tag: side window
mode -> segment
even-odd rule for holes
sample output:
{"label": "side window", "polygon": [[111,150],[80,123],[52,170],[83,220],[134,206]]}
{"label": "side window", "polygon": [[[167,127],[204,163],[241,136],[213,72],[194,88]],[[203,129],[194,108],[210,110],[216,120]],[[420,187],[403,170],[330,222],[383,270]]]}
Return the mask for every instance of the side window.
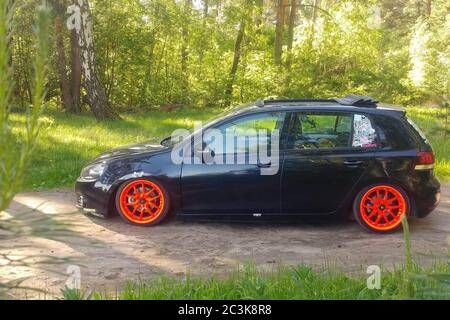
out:
{"label": "side window", "polygon": [[378,146],[377,141],[377,133],[372,122],[370,118],[365,115],[355,114],[353,121],[353,130],[352,147],[369,148],[373,148]]}
{"label": "side window", "polygon": [[404,124],[396,119],[386,116],[377,115],[373,117],[374,123],[377,130],[379,134],[379,143],[381,148],[385,149],[406,150],[410,148],[414,147],[415,143]]}
{"label": "side window", "polygon": [[290,146],[295,149],[308,149],[331,148],[336,148],[349,147],[352,130],[352,114],[318,113],[308,113],[298,113],[294,114],[291,135],[289,141]]}
{"label": "side window", "polygon": [[206,131],[203,137],[204,144],[217,154],[248,153],[257,153],[258,149],[265,148],[270,151],[270,144],[272,132],[276,129],[281,131],[284,118],[284,113],[275,112],[273,113],[266,113],[247,116],[236,119],[215,127],[215,131],[210,132]]}

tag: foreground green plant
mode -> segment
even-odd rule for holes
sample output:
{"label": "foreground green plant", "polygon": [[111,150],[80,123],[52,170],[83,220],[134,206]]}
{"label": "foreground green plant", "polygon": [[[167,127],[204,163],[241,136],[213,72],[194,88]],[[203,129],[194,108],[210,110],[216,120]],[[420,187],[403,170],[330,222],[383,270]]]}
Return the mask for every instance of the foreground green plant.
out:
{"label": "foreground green plant", "polygon": [[50,16],[48,8],[42,5],[37,12],[37,17],[35,29],[36,45],[34,65],[35,68],[32,104],[28,110],[23,135],[14,135],[11,130],[9,118],[10,110],[10,97],[12,84],[9,48],[11,17],[11,2],[6,0],[0,0],[0,211],[6,209],[14,196],[20,189],[26,169],[29,164],[36,142],[39,130],[39,125],[38,120],[43,108],[45,77],[45,69],[48,46],[48,28]]}
{"label": "foreground green plant", "polygon": [[[120,292],[113,294],[97,292],[92,294],[92,298],[99,299],[153,300],[178,299],[196,300],[207,299],[223,300],[228,299],[357,299],[403,299],[407,298],[418,299],[450,298],[450,293],[445,285],[431,277],[421,278],[411,278],[411,284],[414,288],[414,294],[409,297],[405,297],[403,292],[405,272],[405,268],[398,268],[392,271],[382,271],[381,289],[368,289],[365,276],[348,276],[343,273],[334,271],[318,272],[307,266],[301,265],[294,267],[281,267],[272,271],[260,271],[253,264],[248,264],[225,278],[214,277],[206,278],[192,277],[180,278],[165,276],[143,282],[128,282]],[[429,269],[422,268],[414,264],[413,269],[416,274],[439,274],[450,271],[448,265],[439,263]],[[80,291],[76,292],[69,291],[64,293],[64,299],[79,299],[84,296]]]}

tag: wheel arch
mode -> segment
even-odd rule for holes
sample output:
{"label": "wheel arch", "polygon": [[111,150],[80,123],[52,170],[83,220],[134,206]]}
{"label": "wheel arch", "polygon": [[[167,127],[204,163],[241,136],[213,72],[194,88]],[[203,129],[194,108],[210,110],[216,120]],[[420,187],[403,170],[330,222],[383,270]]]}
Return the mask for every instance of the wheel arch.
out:
{"label": "wheel arch", "polygon": [[118,215],[116,204],[116,196],[119,189],[122,185],[129,183],[134,180],[142,179],[149,180],[155,182],[163,187],[167,194],[169,205],[170,203],[169,209],[169,213],[173,212],[174,208],[174,197],[170,189],[166,187],[167,182],[155,175],[144,175],[146,176],[134,177],[130,177],[126,176],[116,180],[111,186],[108,192],[107,210],[107,214],[109,217],[113,216]]}
{"label": "wheel arch", "polygon": [[345,213],[345,218],[353,220],[354,219],[352,209],[353,211],[353,204],[356,198],[361,190],[367,187],[375,184],[379,184],[383,183],[395,185],[401,188],[405,192],[408,197],[409,202],[411,207],[408,213],[408,216],[416,216],[416,206],[414,197],[411,191],[405,183],[398,179],[386,177],[377,177],[358,182],[353,189],[346,203],[344,211]]}

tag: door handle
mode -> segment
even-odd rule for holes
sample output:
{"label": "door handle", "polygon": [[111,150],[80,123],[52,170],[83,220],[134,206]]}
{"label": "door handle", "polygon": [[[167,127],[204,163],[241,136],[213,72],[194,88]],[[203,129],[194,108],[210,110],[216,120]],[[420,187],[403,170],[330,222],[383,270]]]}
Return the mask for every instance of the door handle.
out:
{"label": "door handle", "polygon": [[349,167],[357,167],[363,164],[363,161],[359,161],[355,160],[356,161],[344,161],[344,165],[348,166]]}

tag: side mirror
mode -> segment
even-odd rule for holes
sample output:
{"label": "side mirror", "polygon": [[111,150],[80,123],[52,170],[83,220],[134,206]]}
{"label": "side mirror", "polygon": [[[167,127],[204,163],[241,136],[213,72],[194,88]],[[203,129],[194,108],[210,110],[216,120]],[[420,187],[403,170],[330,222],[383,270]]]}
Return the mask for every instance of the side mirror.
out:
{"label": "side mirror", "polygon": [[201,158],[203,163],[212,163],[215,156],[215,151],[208,146],[207,146],[205,142],[202,143],[202,148],[196,148],[194,152],[195,152],[195,156]]}

